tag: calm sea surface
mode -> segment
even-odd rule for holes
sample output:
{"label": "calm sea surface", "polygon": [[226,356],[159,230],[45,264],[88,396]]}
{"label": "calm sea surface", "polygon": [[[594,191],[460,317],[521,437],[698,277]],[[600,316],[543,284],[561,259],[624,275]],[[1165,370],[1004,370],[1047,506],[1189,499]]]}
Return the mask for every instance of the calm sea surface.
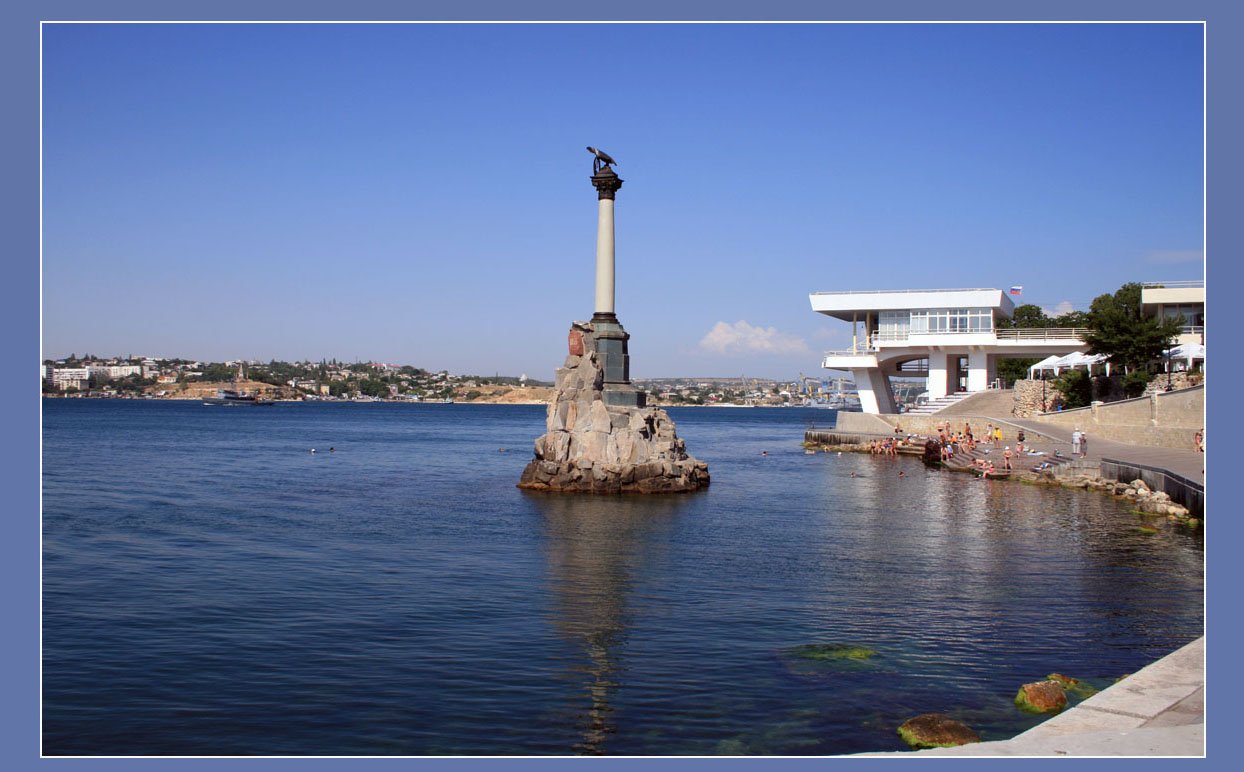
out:
{"label": "calm sea surface", "polygon": [[[895,727],[916,714],[940,711],[969,724],[987,739],[1004,739],[1037,723],[1011,705],[1019,685],[1058,671],[1104,687],[1202,634],[1203,546],[1198,532],[1163,524],[1155,535],[1138,530],[1145,521],[1105,495],[992,481],[927,469],[915,459],[804,453],[799,444],[810,420],[826,429],[833,413],[804,409],[671,409],[691,453],[709,464],[713,483],[705,493],[663,497],[589,497],[522,492],[514,487],[545,421],[542,406],[279,404],[270,408],[211,408],[192,402],[46,400],[43,409],[43,752],[57,754],[648,754],[829,754],[903,748]],[[822,662],[797,657],[792,648],[815,643],[856,644],[878,652],[870,661]]]}

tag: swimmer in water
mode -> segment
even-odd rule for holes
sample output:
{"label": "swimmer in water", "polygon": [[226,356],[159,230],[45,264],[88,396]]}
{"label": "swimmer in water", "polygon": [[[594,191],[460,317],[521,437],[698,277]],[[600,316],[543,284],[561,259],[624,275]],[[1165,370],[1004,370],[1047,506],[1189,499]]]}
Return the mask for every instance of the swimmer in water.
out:
{"label": "swimmer in water", "polygon": [[316,451],[316,450],[317,449],[314,448],[310,449],[310,451],[313,455]]}
{"label": "swimmer in water", "polygon": [[762,451],[762,456],[767,456],[767,451]]}
{"label": "swimmer in water", "polygon": [[857,473],[853,472],[851,474],[850,472],[850,477],[854,478],[858,476],[855,474]]}
{"label": "swimmer in water", "polygon": [[901,477],[905,477],[905,473],[904,471],[900,471],[898,476]]}
{"label": "swimmer in water", "polygon": [[330,447],[330,453],[333,452],[335,452],[335,448],[334,447]]}

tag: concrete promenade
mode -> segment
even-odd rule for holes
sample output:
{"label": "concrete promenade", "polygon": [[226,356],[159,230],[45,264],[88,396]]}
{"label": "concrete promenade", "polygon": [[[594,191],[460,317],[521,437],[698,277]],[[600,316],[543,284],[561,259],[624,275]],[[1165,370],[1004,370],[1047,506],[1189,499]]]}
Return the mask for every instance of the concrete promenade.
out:
{"label": "concrete promenade", "polygon": [[[1195,482],[1204,483],[1204,453],[1196,450],[1135,445],[1116,441],[1094,438],[1090,432],[1085,464],[1091,466],[1099,465],[1102,458],[1110,458],[1168,470]],[[1072,430],[1038,421],[1010,417],[997,419],[1007,424],[1024,427],[1026,434],[1040,433],[1053,440],[1065,454],[1069,453]],[[1006,444],[1013,445],[1014,432],[1006,432]]]}
{"label": "concrete promenade", "polygon": [[1011,756],[1044,757],[1078,756],[1197,757],[1205,755],[1204,708],[1204,680],[1205,638],[1201,637],[1106,689],[1042,723],[1008,740],[915,751],[854,754],[864,756]]}

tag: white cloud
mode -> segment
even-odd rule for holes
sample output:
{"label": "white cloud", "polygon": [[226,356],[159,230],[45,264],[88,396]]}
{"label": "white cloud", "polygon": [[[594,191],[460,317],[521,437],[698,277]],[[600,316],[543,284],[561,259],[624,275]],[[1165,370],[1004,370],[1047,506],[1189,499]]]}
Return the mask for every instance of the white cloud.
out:
{"label": "white cloud", "polygon": [[1145,255],[1145,262],[1152,264],[1176,264],[1202,262],[1203,254],[1201,250],[1153,250]]}
{"label": "white cloud", "polygon": [[845,331],[838,329],[832,329],[824,327],[820,327],[813,333],[813,337],[820,339],[837,339],[845,337]]}
{"label": "white cloud", "polygon": [[1075,310],[1073,305],[1068,301],[1062,301],[1056,305],[1053,309],[1045,308],[1040,309],[1048,317],[1057,317]]}
{"label": "white cloud", "polygon": [[767,328],[751,325],[741,319],[732,325],[721,320],[699,341],[700,350],[723,355],[768,354],[780,355],[785,354],[803,354],[809,352],[809,348],[804,339],[780,332],[774,327]]}

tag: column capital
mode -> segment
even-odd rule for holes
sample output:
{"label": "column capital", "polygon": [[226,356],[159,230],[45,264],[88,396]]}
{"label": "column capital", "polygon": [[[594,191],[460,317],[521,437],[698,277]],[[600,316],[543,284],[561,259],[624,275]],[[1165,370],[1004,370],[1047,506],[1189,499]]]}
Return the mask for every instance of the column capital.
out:
{"label": "column capital", "polygon": [[624,181],[616,175],[612,168],[606,166],[589,179],[598,192],[598,199],[615,199],[616,192],[621,186]]}

